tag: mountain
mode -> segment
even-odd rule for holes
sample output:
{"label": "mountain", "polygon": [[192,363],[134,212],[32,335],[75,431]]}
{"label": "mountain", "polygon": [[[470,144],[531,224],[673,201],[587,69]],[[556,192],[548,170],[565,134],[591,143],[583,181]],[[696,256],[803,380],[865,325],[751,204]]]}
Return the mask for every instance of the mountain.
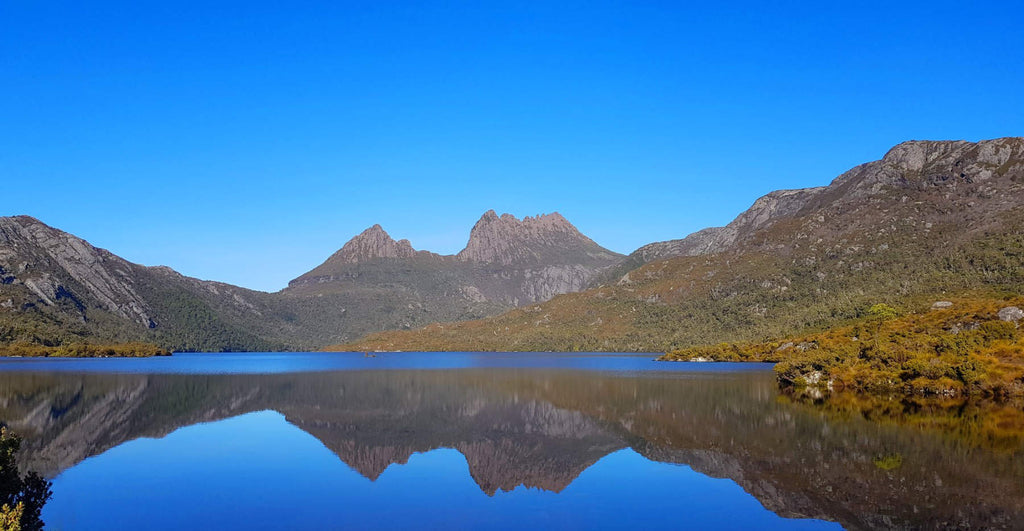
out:
{"label": "mountain", "polygon": [[973,143],[962,141],[909,141],[892,148],[882,159],[855,167],[823,187],[773,192],[761,198],[725,227],[706,229],[683,239],[646,245],[596,279],[594,289],[555,298],[544,304],[526,306],[489,319],[370,336],[357,343],[336,348],[399,350],[592,350],[659,351],[724,341],[764,339],[824,326],[856,316],[872,303],[929,304],[940,294],[976,291],[1020,294],[1024,286],[1024,138],[1011,137]]}
{"label": "mountain", "polygon": [[508,214],[497,216],[493,210],[485,213],[472,229],[466,248],[455,256],[455,260],[470,268],[478,288],[488,299],[501,301],[507,305],[516,306],[545,301],[556,295],[578,291],[585,288],[598,274],[623,260],[623,256],[603,248],[585,236],[557,212],[520,220]]}
{"label": "mountain", "polygon": [[147,267],[132,263],[72,235],[48,226],[29,216],[0,217],[0,342],[25,341],[48,344],[95,339],[110,341],[146,340],[182,349],[237,350],[281,349],[285,344],[270,337],[285,335],[271,325],[273,309],[268,305],[267,294],[216,282],[203,281],[183,276],[166,267]]}
{"label": "mountain", "polygon": [[271,294],[183,276],[168,268],[139,266],[27,216],[0,218],[0,342],[27,341],[49,344],[84,340],[115,341],[146,340],[177,350],[255,350],[305,349],[355,341],[369,333],[393,331],[338,348],[397,350],[600,350],[661,351],[708,343],[780,337],[854,317],[874,301],[914,305],[949,292],[1020,293],[1024,288],[1024,138],[1004,138],[975,143],[959,141],[911,141],[896,146],[881,159],[851,169],[826,186],[768,193],[726,226],[706,229],[679,240],[648,244],[626,258],[598,246],[557,213],[520,219],[487,211],[473,227],[465,249],[450,256],[415,250],[407,240],[395,240],[377,224],[355,237],[321,265],[293,280],[285,290]]}
{"label": "mountain", "polygon": [[354,339],[370,332],[393,329],[409,329],[430,323],[472,319],[493,315],[520,305],[544,302],[556,295],[585,289],[599,274],[623,260],[623,256],[604,249],[581,233],[558,213],[520,219],[488,210],[472,228],[466,248],[456,255],[443,255],[415,250],[407,240],[396,241],[378,225],[369,228],[351,240],[319,266],[292,281],[278,296],[321,344]]}
{"label": "mountain", "polygon": [[557,212],[535,217],[526,216],[522,221],[509,214],[498,215],[492,210],[485,213],[472,229],[468,244],[456,257],[459,261],[482,264],[497,264],[503,266],[565,264],[579,264],[598,267],[619,261],[622,256],[601,247],[578,231],[572,224]]}
{"label": "mountain", "polygon": [[624,258],[598,246],[557,213],[520,220],[507,214],[499,217],[491,210],[473,228],[466,249],[454,257],[414,250],[407,240],[394,241],[378,224],[359,234],[318,267],[292,281],[286,289],[276,293],[264,293],[222,283],[189,278],[166,267],[147,267],[132,263],[28,216],[0,217],[0,343],[23,341],[50,344],[89,340],[110,341],[149,341],[178,350],[272,350],[317,348],[329,343],[352,340],[372,331],[417,327],[431,322],[473,319],[495,314],[521,304],[543,302],[556,295],[585,288],[596,276]]}
{"label": "mountain", "polygon": [[[295,292],[319,294],[352,281],[366,268],[359,265],[403,264],[406,274],[391,275],[390,282],[406,287],[415,284],[415,269],[446,272],[464,283],[453,290],[472,302],[489,302],[507,307],[545,301],[555,295],[579,290],[586,286],[597,274],[622,261],[623,256],[603,248],[585,236],[562,216],[557,213],[519,219],[509,214],[498,215],[492,210],[485,213],[473,227],[466,247],[455,256],[446,256],[414,250],[408,240],[395,241],[377,224],[353,238],[317,268],[291,281],[288,289]],[[416,287],[414,291],[430,290],[426,287]]]}
{"label": "mountain", "polygon": [[375,224],[346,243],[343,248],[329,258],[319,269],[338,263],[355,263],[364,262],[380,258],[399,258],[403,259],[415,257],[417,253],[412,247],[410,242],[404,239],[396,242],[387,234],[379,224]]}

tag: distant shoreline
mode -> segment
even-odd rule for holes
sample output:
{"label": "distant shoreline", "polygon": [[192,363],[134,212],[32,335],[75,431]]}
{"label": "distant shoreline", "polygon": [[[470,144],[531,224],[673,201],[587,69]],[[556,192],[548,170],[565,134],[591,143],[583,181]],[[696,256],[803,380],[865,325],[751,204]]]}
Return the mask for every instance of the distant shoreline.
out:
{"label": "distant shoreline", "polygon": [[0,347],[0,356],[16,358],[131,358],[171,356],[172,351],[152,344],[136,342],[130,343],[100,344],[75,343],[66,345],[50,346],[26,343],[17,343]]}

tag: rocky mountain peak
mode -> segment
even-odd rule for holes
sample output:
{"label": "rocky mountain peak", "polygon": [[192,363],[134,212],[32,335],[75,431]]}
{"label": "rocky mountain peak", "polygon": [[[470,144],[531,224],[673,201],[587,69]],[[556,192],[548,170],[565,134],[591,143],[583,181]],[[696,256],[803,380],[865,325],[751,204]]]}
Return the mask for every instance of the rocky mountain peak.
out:
{"label": "rocky mountain peak", "polygon": [[560,254],[582,251],[592,255],[600,254],[615,255],[601,247],[585,236],[558,212],[520,219],[508,213],[498,216],[494,210],[488,210],[472,228],[467,246],[456,256],[460,261],[507,265],[550,260]]}
{"label": "rocky mountain peak", "polygon": [[[977,142],[957,141],[906,141],[891,148],[882,159],[856,166],[836,178],[827,186],[790,190],[778,190],[763,196],[726,226],[702,230],[683,239],[649,244],[632,253],[629,261],[614,270],[616,274],[650,261],[672,257],[712,254],[749,244],[750,237],[782,220],[808,218],[813,226],[803,232],[810,235],[812,228],[819,237],[839,232],[864,230],[878,215],[878,208],[889,209],[887,216],[908,204],[912,210],[918,204],[985,217],[989,213],[1014,208],[1024,177],[1024,137],[1006,137]],[[850,220],[848,224],[824,223],[839,216]],[[973,206],[978,200],[986,202],[985,210]]]}
{"label": "rocky mountain peak", "polygon": [[332,257],[332,261],[336,261],[344,263],[358,263],[380,258],[409,258],[415,256],[416,252],[409,241],[405,239],[397,241],[392,238],[379,224],[375,224],[350,240]]}
{"label": "rocky mountain peak", "polygon": [[[520,219],[510,214],[500,214],[490,209],[474,224],[467,246],[458,255],[443,255],[414,250],[407,240],[394,242],[378,225],[364,231],[321,265],[291,281],[287,289],[289,294],[308,296],[366,297],[376,292],[374,302],[389,298],[399,310],[393,313],[401,319],[396,326],[406,327],[429,322],[492,314],[502,309],[548,300],[556,295],[583,290],[595,275],[620,261],[624,257],[601,247],[583,235],[559,213],[553,213]],[[374,329],[383,326],[377,314],[371,322]],[[356,313],[346,313],[347,320]]]}

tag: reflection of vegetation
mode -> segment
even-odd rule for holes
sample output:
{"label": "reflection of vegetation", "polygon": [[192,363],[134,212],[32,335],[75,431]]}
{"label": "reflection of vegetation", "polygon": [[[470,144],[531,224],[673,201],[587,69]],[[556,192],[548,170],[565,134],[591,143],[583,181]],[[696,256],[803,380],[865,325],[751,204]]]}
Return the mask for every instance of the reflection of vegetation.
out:
{"label": "reflection of vegetation", "polygon": [[865,319],[823,332],[785,340],[745,344],[725,344],[684,349],[667,354],[661,359],[678,360],[701,358],[723,361],[778,361],[775,370],[781,383],[796,386],[813,385],[885,393],[900,392],[925,396],[958,396],[973,395],[999,397],[1024,396],[1024,332],[1015,323],[998,320],[997,313],[1001,307],[1024,304],[1024,297],[1006,300],[992,298],[957,301],[951,309],[935,310],[899,317],[895,309],[885,305],[872,306]]}
{"label": "reflection of vegetation", "polygon": [[43,523],[40,517],[42,508],[52,495],[50,488],[51,484],[34,472],[28,472],[24,477],[19,474],[15,456],[20,446],[21,438],[4,428],[0,428],[0,531],[34,531],[43,529]]}
{"label": "reflection of vegetation", "polygon": [[35,357],[138,357],[167,356],[171,355],[170,351],[152,344],[137,342],[129,343],[103,344],[75,343],[57,346],[49,346],[27,343],[17,343],[5,346],[0,345],[0,356]]}
{"label": "reflection of vegetation", "polygon": [[836,392],[824,394],[814,389],[791,389],[779,397],[782,402],[802,404],[838,420],[862,418],[877,424],[890,424],[938,434],[962,446],[1006,453],[1020,452],[1024,445],[1024,403],[1017,401],[1000,401],[964,398],[887,396],[852,392]]}

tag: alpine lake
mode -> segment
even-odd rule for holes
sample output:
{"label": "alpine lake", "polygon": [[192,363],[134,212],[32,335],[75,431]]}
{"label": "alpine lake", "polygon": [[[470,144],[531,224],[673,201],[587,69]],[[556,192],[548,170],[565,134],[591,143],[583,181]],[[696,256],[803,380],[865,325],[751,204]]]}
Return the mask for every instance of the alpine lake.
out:
{"label": "alpine lake", "polygon": [[135,359],[0,359],[0,423],[23,437],[18,466],[52,479],[53,496],[41,514],[48,529],[264,529],[501,528],[769,529],[1024,528],[1024,433],[1019,406],[965,403],[926,404],[893,397],[868,400],[781,391],[768,364],[655,362],[650,354],[460,353],[248,353],[244,354],[176,354],[172,357]]}

